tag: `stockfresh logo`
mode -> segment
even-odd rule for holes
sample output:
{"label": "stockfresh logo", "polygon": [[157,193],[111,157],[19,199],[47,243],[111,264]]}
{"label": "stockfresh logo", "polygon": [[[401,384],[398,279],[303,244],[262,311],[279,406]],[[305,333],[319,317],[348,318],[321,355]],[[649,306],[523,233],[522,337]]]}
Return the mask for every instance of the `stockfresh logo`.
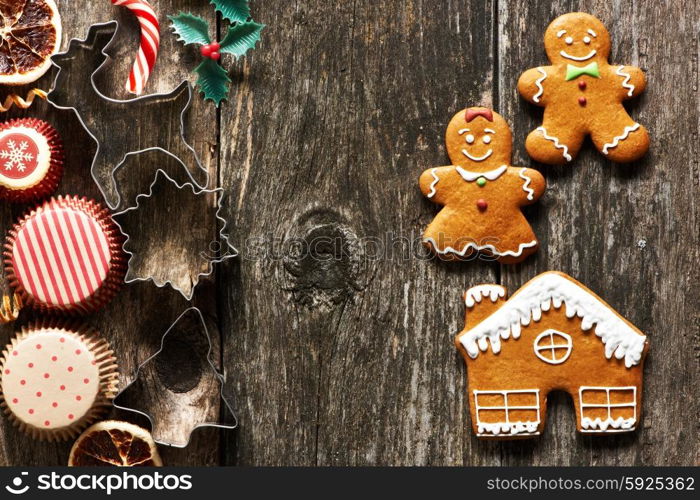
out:
{"label": "stockfresh logo", "polygon": [[24,484],[24,479],[29,473],[24,471],[19,474],[21,475],[13,478],[10,485],[6,485],[5,488],[9,493],[16,495],[20,495],[26,493],[29,489],[29,485]]}
{"label": "stockfresh logo", "polygon": [[13,478],[5,488],[8,492],[14,495],[21,495],[32,489],[43,491],[69,491],[73,490],[100,492],[110,495],[114,492],[133,491],[186,491],[192,489],[192,476],[187,474],[177,475],[158,472],[137,474],[127,471],[116,473],[96,474],[77,474],[52,472],[48,474],[41,474],[36,477],[36,485],[30,486],[29,482],[28,473],[23,471],[20,475]]}

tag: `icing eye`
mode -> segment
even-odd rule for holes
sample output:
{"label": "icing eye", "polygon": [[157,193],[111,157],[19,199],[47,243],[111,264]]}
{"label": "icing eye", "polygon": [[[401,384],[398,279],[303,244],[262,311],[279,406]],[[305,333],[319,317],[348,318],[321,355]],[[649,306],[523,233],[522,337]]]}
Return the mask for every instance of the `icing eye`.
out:
{"label": "icing eye", "polygon": [[491,137],[487,135],[485,136],[484,136],[482,140],[484,144],[490,144],[491,142]]}
{"label": "icing eye", "polygon": [[573,38],[569,36],[568,36],[565,38],[565,42],[567,45],[571,45],[573,42]]}
{"label": "icing eye", "polygon": [[465,138],[466,142],[469,144],[473,144],[475,139],[473,135],[472,134],[468,134]]}
{"label": "icing eye", "polygon": [[591,42],[591,38],[589,36],[585,36],[583,39],[583,40],[585,44],[589,44]]}

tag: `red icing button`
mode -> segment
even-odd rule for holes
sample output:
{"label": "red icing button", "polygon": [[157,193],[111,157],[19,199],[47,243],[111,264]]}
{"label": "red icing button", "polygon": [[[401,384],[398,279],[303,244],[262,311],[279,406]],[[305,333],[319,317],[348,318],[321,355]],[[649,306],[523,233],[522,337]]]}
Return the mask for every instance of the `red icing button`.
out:
{"label": "red icing button", "polygon": [[482,211],[486,210],[487,206],[488,208],[488,203],[484,200],[483,199],[479,199],[476,203],[478,209]]}
{"label": "red icing button", "polygon": [[585,90],[587,85],[585,81],[582,80],[578,82],[578,86],[581,90]]}
{"label": "red icing button", "polygon": [[580,97],[578,98],[578,102],[581,106],[585,106],[587,101],[585,97]]}

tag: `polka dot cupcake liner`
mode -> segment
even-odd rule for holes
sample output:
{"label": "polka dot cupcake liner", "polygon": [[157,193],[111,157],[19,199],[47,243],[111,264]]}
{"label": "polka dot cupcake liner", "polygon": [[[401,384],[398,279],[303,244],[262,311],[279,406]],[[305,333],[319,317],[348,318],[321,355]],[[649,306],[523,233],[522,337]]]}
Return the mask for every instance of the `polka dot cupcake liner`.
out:
{"label": "polka dot cupcake liner", "polygon": [[54,441],[63,441],[73,438],[92,423],[101,418],[107,413],[116,394],[118,383],[118,368],[114,354],[108,342],[100,337],[98,333],[86,326],[67,323],[54,319],[28,325],[16,334],[5,348],[0,359],[0,405],[13,424],[23,432],[39,440]]}
{"label": "polka dot cupcake liner", "polygon": [[64,158],[64,150],[60,136],[52,126],[42,120],[31,118],[19,118],[0,123],[0,173],[0,198],[16,203],[27,202],[43,198],[53,193],[56,189],[63,174]]}
{"label": "polka dot cupcake liner", "polygon": [[82,315],[98,310],[111,300],[123,284],[126,271],[126,258],[122,247],[124,236],[112,219],[109,211],[94,201],[74,196],[59,196],[48,200],[28,213],[16,223],[6,238],[4,257],[6,275],[12,288],[18,293],[24,303],[44,312],[58,312],[69,315]]}

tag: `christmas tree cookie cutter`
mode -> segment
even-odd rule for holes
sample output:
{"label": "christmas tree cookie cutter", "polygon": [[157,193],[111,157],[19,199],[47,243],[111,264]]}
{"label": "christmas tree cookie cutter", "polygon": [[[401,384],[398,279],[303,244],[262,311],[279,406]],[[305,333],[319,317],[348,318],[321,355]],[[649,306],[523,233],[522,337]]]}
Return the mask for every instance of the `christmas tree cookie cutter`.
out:
{"label": "christmas tree cookie cutter", "polygon": [[[221,215],[223,195],[223,188],[203,189],[189,183],[179,184],[162,169],[158,169],[147,193],[138,194],[133,205],[112,215],[113,219],[126,237],[123,248],[129,256],[125,282],[151,281],[158,287],[169,286],[181,293],[186,300],[190,301],[201,278],[210,276],[214,271],[214,264],[220,263],[238,255],[238,250],[229,242],[229,236],[225,233],[227,222]],[[158,228],[166,234],[164,239],[140,241],[138,237],[145,233],[137,229],[145,226]],[[213,236],[205,219],[212,216],[219,226]],[[208,194],[215,196],[215,205],[211,208]],[[161,198],[167,202],[168,210],[162,210],[164,203],[158,203]],[[162,262],[167,258],[171,264],[163,267]],[[180,262],[173,260],[172,255],[179,257]]]}
{"label": "christmas tree cookie cutter", "polygon": [[[224,375],[219,372],[212,358],[212,339],[200,308],[190,306],[170,326],[161,338],[160,349],[139,365],[132,381],[118,393],[113,402],[115,408],[145,416],[151,424],[154,441],[162,445],[183,448],[189,444],[192,433],[198,428],[209,427],[230,430],[235,429],[238,423],[231,400],[227,394]],[[220,408],[211,405],[211,396],[215,387],[221,402]],[[228,412],[232,418],[232,423],[224,423],[224,412]],[[215,411],[219,413],[216,422],[208,420]],[[206,358],[206,363],[202,363],[200,358]]]}
{"label": "christmas tree cookie cutter", "polygon": [[[112,21],[91,26],[85,39],[71,39],[67,51],[52,56],[52,63],[58,70],[53,86],[47,97],[48,102],[58,109],[73,111],[84,128],[98,146],[91,167],[91,174],[109,208],[116,209],[122,202],[115,178],[115,174],[130,156],[149,151],[161,151],[178,161],[193,184],[202,188],[208,186],[208,174],[195,151],[185,138],[185,115],[192,103],[192,86],[185,80],[169,93],[147,95],[126,100],[113,99],[103,94],[97,87],[96,80],[107,68],[111,59],[110,49],[117,37],[118,22]],[[178,131],[171,134],[168,125],[178,123]],[[94,69],[90,74],[84,68]]]}

